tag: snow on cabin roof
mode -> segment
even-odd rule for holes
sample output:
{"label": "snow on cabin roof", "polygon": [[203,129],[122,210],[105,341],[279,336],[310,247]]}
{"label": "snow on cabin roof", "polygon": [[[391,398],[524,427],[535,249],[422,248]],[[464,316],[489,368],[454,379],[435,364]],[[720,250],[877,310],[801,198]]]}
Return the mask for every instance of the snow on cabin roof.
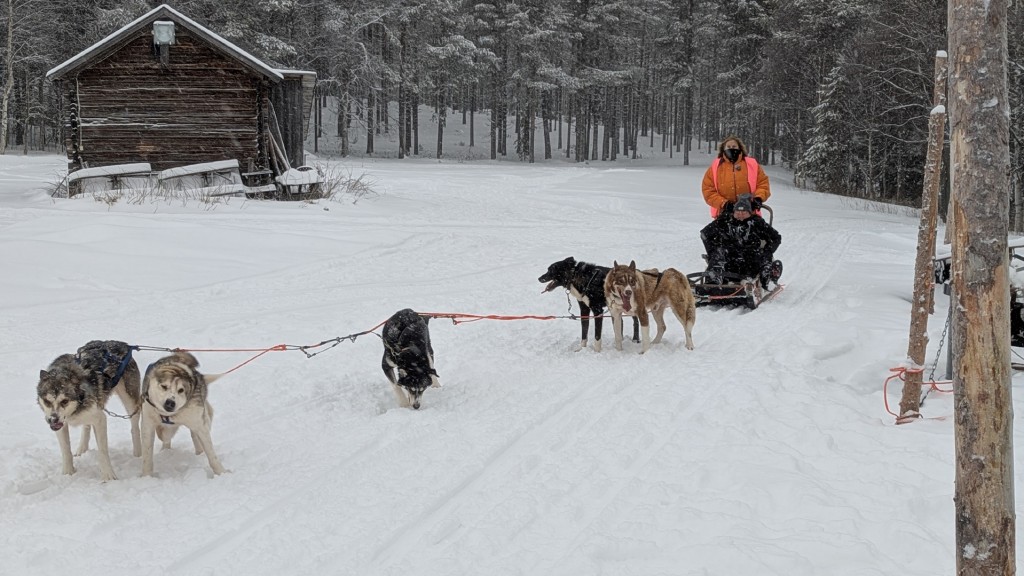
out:
{"label": "snow on cabin roof", "polygon": [[180,24],[215,47],[238,60],[252,70],[276,81],[284,79],[282,74],[240,48],[165,4],[150,11],[68,60],[47,72],[46,78],[57,78],[62,77],[83,67],[95,59],[104,56],[116,49],[121,40],[136,33],[154,21],[163,18],[168,18]]}

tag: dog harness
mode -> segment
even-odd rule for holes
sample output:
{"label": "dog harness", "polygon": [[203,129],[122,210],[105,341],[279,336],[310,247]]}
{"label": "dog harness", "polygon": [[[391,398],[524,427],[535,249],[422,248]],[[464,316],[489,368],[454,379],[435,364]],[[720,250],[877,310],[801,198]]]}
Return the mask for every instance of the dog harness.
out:
{"label": "dog harness", "polygon": [[[132,351],[134,347],[129,346],[126,355],[120,361],[114,376],[107,384],[107,389],[113,389],[118,385],[132,359]],[[117,358],[111,355],[109,350],[103,349],[104,360],[108,363],[102,367],[101,372],[105,370],[112,362],[117,361]],[[80,365],[82,364],[81,352],[76,352],[75,358],[75,362]]]}
{"label": "dog harness", "polygon": [[[585,293],[596,278],[600,270],[597,268],[595,268],[593,273],[592,273],[590,278],[587,283],[583,288],[582,292]],[[579,266],[579,264],[576,265]]]}
{"label": "dog harness", "polygon": [[[656,283],[654,289],[657,289],[658,285],[659,285],[664,273],[660,272],[656,274]],[[650,272],[642,271],[640,272],[648,276],[655,276],[655,274]]]}

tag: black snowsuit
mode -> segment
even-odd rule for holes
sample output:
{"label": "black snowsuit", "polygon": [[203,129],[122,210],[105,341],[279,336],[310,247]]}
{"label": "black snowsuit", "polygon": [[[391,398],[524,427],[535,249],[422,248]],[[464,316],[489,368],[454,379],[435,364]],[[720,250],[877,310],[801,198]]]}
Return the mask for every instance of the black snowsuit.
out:
{"label": "black snowsuit", "polygon": [[700,234],[708,257],[708,273],[718,274],[716,281],[720,282],[720,272],[736,274],[744,278],[759,278],[764,282],[770,276],[774,253],[781,243],[781,235],[759,215],[754,214],[742,221],[737,219],[730,213],[724,213],[702,229]]}

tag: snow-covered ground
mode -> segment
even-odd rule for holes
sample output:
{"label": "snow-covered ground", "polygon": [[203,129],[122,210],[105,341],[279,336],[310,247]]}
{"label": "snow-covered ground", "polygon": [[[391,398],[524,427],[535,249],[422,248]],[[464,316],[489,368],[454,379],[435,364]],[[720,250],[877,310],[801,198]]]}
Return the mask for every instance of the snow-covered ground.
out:
{"label": "snow-covered ground", "polygon": [[[757,311],[699,308],[692,352],[684,349],[681,329],[671,316],[665,342],[641,357],[636,344],[575,352],[580,327],[574,319],[430,323],[442,389],[426,391],[422,410],[399,409],[380,369],[381,340],[369,334],[309,358],[297,351],[267,353],[212,385],[215,445],[229,473],[215,478],[183,433],[155,459],[156,477],[142,478],[126,421],[111,419],[111,457],[119,480],[101,483],[95,449],[76,459],[77,474],[61,476],[58,445],[34,399],[39,369],[91,339],[120,339],[136,345],[209,349],[307,345],[370,329],[403,307],[429,312],[563,316],[578,310],[562,291],[544,294],[537,279],[551,262],[567,257],[609,265],[615,260],[691,272],[702,268],[699,232],[708,215],[697,188],[709,158],[695,153],[693,167],[666,160],[578,166],[429,160],[355,160],[344,167],[375,182],[376,197],[314,203],[158,201],[103,203],[91,199],[51,200],[42,190],[65,168],[62,156],[0,156],[0,421],[0,573],[15,575],[294,574],[369,575],[928,575],[954,571],[953,431],[950,419],[927,419],[898,428],[884,408],[882,382],[905,359],[917,218],[794,188],[789,173],[769,167],[786,290]],[[206,372],[223,372],[252,357],[254,352],[195,352]],[[950,416],[952,398],[933,392],[923,408],[928,418]],[[943,329],[947,298],[938,294],[929,363]],[[137,352],[142,369],[162,353]]]}

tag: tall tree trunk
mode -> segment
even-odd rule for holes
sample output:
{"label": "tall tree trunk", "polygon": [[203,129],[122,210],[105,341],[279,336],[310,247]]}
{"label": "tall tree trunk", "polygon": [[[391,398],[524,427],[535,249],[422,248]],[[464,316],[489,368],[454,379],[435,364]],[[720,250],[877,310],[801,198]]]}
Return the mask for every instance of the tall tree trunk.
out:
{"label": "tall tree trunk", "polygon": [[14,55],[13,40],[15,28],[14,0],[6,0],[7,14],[6,47],[4,61],[5,74],[2,95],[0,99],[0,154],[5,154],[8,142],[9,112],[10,95],[14,85]]}
{"label": "tall tree trunk", "polygon": [[411,128],[412,134],[412,153],[414,156],[418,156],[420,147],[418,141],[419,130],[418,114],[420,102],[420,98],[417,92],[412,99],[412,124]]}
{"label": "tall tree trunk", "polygon": [[489,130],[490,138],[490,158],[494,161],[497,157],[497,141],[498,131],[497,127],[498,117],[498,102],[496,85],[492,83],[491,92],[491,118]]}
{"label": "tall tree trunk", "polygon": [[366,154],[371,155],[374,153],[374,128],[376,115],[375,108],[375,91],[371,88],[368,93],[367,97],[366,114],[367,143],[366,144]]}
{"label": "tall tree trunk", "polygon": [[438,101],[437,112],[437,131],[436,154],[436,158],[440,159],[442,157],[443,149],[443,135],[447,113],[445,99],[445,91],[442,89],[438,91],[437,97]]}
{"label": "tall tree trunk", "polygon": [[546,91],[543,93],[542,108],[542,127],[544,135],[544,160],[552,159],[551,134],[551,92]]}
{"label": "tall tree trunk", "polygon": [[955,508],[957,576],[1013,575],[1015,571],[1015,525],[1012,416],[1009,327],[1009,279],[1007,241],[1008,216],[1009,120],[1007,77],[1007,0],[950,0],[948,13],[951,77],[950,96],[951,156],[954,231],[952,257],[953,312],[952,337],[956,463]]}
{"label": "tall tree trunk", "polygon": [[471,88],[469,107],[469,139],[470,137],[469,145],[472,149],[475,145],[475,116],[476,106],[477,88],[474,84]]}
{"label": "tall tree trunk", "polygon": [[941,177],[946,113],[944,108],[947,72],[947,55],[943,52],[935,57],[935,82],[933,102],[936,106],[932,111],[929,126],[929,140],[926,163],[924,169],[925,175],[917,247],[908,349],[908,357],[914,368],[906,374],[897,424],[907,423],[920,416],[920,403],[925,357],[929,340],[927,333],[928,317],[933,311],[935,238],[937,222],[938,193]]}
{"label": "tall tree trunk", "polygon": [[406,132],[405,128],[406,124],[406,117],[407,110],[404,99],[405,98],[404,75],[403,79],[399,82],[397,98],[398,106],[398,158],[403,160],[406,156]]}

